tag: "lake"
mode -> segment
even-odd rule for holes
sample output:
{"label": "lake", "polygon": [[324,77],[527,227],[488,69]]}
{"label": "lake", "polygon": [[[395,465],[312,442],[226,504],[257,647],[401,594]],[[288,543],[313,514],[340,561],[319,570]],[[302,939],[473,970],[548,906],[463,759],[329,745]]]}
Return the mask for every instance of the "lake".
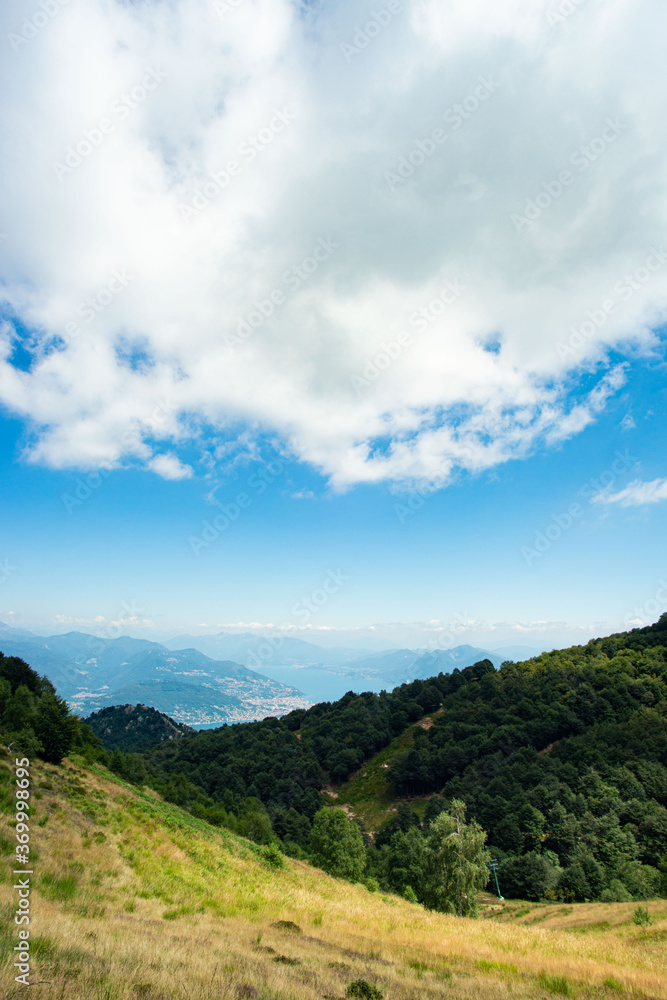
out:
{"label": "lake", "polygon": [[359,693],[366,691],[378,692],[388,685],[384,681],[365,678],[356,678],[337,674],[322,669],[275,665],[262,666],[261,673],[270,679],[289,686],[298,688],[308,700],[315,702],[337,700],[350,690]]}

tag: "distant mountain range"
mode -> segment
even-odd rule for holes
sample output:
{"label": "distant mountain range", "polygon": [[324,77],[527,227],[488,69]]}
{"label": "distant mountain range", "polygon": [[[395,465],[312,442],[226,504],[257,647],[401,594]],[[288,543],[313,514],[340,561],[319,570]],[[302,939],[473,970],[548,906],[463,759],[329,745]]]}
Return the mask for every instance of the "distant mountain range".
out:
{"label": "distant mountain range", "polygon": [[74,711],[86,715],[110,705],[141,702],[169,715],[178,721],[195,726],[247,721],[271,715],[279,715],[309,704],[297,689],[278,683],[235,662],[214,660],[195,649],[172,651],[157,643],[125,636],[114,639],[105,639],[78,632],[46,637],[24,635],[8,637],[9,628],[0,632],[0,650],[7,655],[20,656],[36,670],[49,678]]}
{"label": "distant mountain range", "polygon": [[[280,715],[311,703],[299,689],[298,675],[305,670],[304,683],[312,700],[328,699],[320,670],[346,679],[344,688],[363,692],[367,687],[392,689],[400,684],[461,669],[487,657],[497,668],[504,659],[528,659],[541,651],[527,646],[508,646],[494,651],[463,644],[447,650],[395,649],[376,652],[350,647],[325,648],[295,637],[282,635],[268,637],[256,634],[220,632],[214,635],[180,635],[162,644],[129,636],[107,639],[76,631],[44,637],[0,623],[0,650],[7,655],[17,655],[49,678],[75,711],[85,715],[111,705],[143,703],[192,726],[221,724]],[[262,674],[262,668],[293,667],[285,672],[287,685]]]}
{"label": "distant mountain range", "polygon": [[484,659],[489,659],[497,668],[504,658],[486,650],[468,645],[461,645],[451,649],[434,651],[402,649],[363,657],[348,664],[343,672],[347,675],[361,678],[386,680],[388,685],[395,686],[417,679],[423,679],[442,673],[450,673],[456,668],[462,668]]}
{"label": "distant mountain range", "polygon": [[[268,637],[252,633],[232,633],[222,631],[213,635],[179,635],[163,644],[171,650],[194,648],[215,659],[231,659],[261,672],[261,664],[321,668],[343,673],[347,676],[376,677],[380,673],[395,676],[401,675],[403,667],[407,673],[397,683],[423,675],[417,674],[407,677],[415,663],[429,652],[426,648],[387,650],[371,653],[364,649],[349,647],[325,648],[298,638],[279,634]],[[431,651],[438,659],[444,672],[487,657],[497,666],[506,659],[523,660],[541,654],[542,648],[525,646],[507,646],[492,650],[466,645],[461,645],[451,649]]]}
{"label": "distant mountain range", "polygon": [[272,636],[269,640],[264,636],[252,633],[235,633],[222,632],[212,635],[180,635],[163,643],[168,649],[177,650],[190,647],[201,651],[213,658],[231,659],[260,670],[262,662],[286,665],[329,667],[348,663],[366,654],[366,650],[349,647],[339,647],[325,648],[295,637],[282,635]]}

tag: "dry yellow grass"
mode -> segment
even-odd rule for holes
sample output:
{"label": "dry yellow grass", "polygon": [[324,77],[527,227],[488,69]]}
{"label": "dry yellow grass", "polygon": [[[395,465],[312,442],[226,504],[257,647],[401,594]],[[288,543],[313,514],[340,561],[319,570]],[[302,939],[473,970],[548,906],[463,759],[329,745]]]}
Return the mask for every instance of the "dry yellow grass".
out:
{"label": "dry yellow grass", "polygon": [[[188,1000],[253,997],[298,1000],[343,996],[350,981],[361,977],[377,985],[387,1000],[414,998],[546,998],[566,988],[574,997],[638,995],[667,999],[667,902],[647,903],[655,922],[647,937],[631,922],[632,904],[549,906],[513,903],[495,912],[489,900],[486,919],[473,921],[431,913],[416,905],[338,881],[301,862],[287,860],[285,869],[271,870],[248,842],[211,828],[146,792],[135,792],[69,761],[61,768],[37,765],[33,788],[43,796],[34,802],[32,843],[37,849],[31,937],[37,948],[32,978],[48,981],[30,988],[30,996],[39,1000],[129,1000],[137,997]],[[15,901],[6,858],[1,893],[5,918],[5,943],[13,947],[16,929],[7,923]],[[10,959],[1,970],[0,997],[10,998],[15,987]],[[300,933],[273,926],[279,920],[297,923]],[[4,835],[12,835],[3,819]]]}

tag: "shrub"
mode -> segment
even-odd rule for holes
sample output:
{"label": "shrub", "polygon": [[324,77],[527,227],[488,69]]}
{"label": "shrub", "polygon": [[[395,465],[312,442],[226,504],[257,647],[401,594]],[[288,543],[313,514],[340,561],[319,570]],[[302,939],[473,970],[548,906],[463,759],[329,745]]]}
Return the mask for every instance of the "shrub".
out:
{"label": "shrub", "polygon": [[285,861],[282,853],[276,844],[272,842],[261,847],[259,853],[260,858],[268,865],[275,869],[281,869],[285,867]]}
{"label": "shrub", "polygon": [[641,906],[637,906],[633,912],[633,922],[644,930],[644,932],[647,936],[647,929],[653,922],[653,921],[647,909]]}
{"label": "shrub", "polygon": [[612,879],[609,884],[608,888],[601,893],[600,898],[601,902],[627,902],[632,900],[632,896],[620,880],[616,879]]}
{"label": "shrub", "polygon": [[346,990],[346,996],[351,997],[360,998],[360,1000],[383,1000],[383,995],[379,989],[363,979],[358,979],[349,984]]}

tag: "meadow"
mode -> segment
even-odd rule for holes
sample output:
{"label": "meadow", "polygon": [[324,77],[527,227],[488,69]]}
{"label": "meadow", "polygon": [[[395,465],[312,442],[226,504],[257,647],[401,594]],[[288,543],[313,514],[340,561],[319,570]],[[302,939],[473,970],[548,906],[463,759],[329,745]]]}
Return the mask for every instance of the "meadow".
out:
{"label": "meadow", "polygon": [[[645,932],[632,922],[633,904],[531,904],[483,897],[481,920],[462,919],[427,911],[402,899],[337,880],[302,862],[284,858],[281,867],[258,846],[207,824],[160,799],[154,792],[126,785],[103,768],[72,757],[59,766],[36,762],[32,770],[32,842],[34,862],[31,937],[33,953],[30,997],[39,1000],[242,1000],[311,1000],[355,995],[354,983],[363,980],[389,1000],[413,998],[465,998],[632,997],[667,998],[667,901],[646,902],[654,924]],[[12,797],[8,756],[0,760],[2,938],[4,959],[0,989],[3,1000],[19,995],[26,988],[15,983],[11,954],[17,940],[12,869],[13,832],[8,812]]]}

